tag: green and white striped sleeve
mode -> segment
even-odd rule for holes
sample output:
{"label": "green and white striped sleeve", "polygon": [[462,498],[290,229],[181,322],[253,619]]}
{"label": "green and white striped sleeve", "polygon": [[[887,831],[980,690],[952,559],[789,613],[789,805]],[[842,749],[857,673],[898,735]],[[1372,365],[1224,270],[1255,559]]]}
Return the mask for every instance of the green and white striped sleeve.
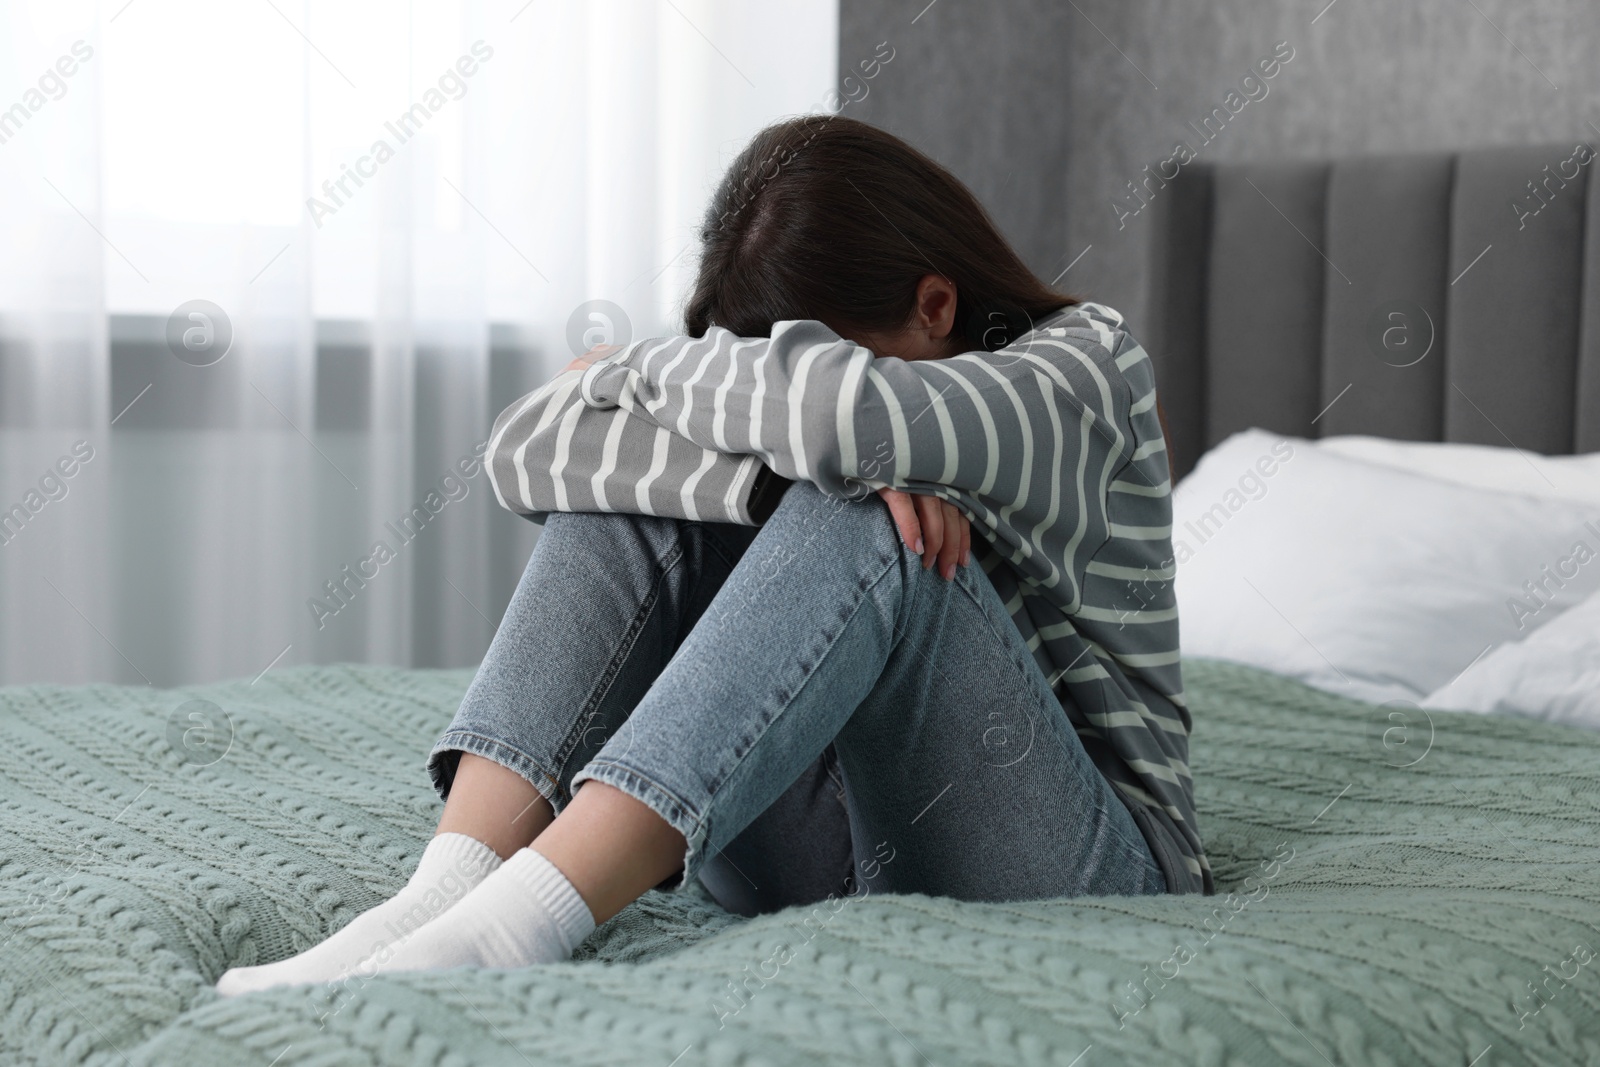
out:
{"label": "green and white striped sleeve", "polygon": [[584,403],[594,409],[624,409],[705,449],[755,457],[785,478],[809,481],[829,492],[854,498],[883,485],[943,497],[959,507],[998,551],[1036,583],[1048,587],[1069,611],[1078,603],[1083,567],[1111,532],[1105,502],[1111,474],[1130,460],[1126,426],[1129,388],[1089,330],[1036,330],[1008,349],[916,362],[881,356],[840,337],[818,321],[801,320],[776,323],[770,338],[745,339],[715,327],[704,337],[639,340],[584,372],[579,389]]}
{"label": "green and white striped sleeve", "polygon": [[764,519],[769,495],[763,492],[771,476],[757,458],[717,452],[699,446],[622,407],[603,412],[584,404],[579,394],[580,371],[568,371],[507,407],[495,420],[485,458],[491,484],[501,505],[536,522],[551,512],[614,512],[755,525]]}

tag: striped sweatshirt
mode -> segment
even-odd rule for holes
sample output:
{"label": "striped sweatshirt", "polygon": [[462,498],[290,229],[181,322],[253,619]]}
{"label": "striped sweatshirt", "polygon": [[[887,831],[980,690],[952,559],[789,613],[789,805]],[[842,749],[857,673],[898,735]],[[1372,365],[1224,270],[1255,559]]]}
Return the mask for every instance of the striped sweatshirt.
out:
{"label": "striped sweatshirt", "polygon": [[1008,347],[919,362],[878,356],[810,319],[776,323],[769,338],[742,338],[715,326],[701,337],[638,340],[585,369],[568,371],[506,409],[496,420],[487,455],[491,482],[502,505],[536,520],[553,511],[613,511],[754,525],[764,519],[763,488],[774,473],[853,500],[884,486],[940,497],[960,509],[973,526],[973,550],[1097,767],[1128,807],[1174,892],[1212,892],[1213,882],[1197,827],[1187,749],[1191,723],[1181,681],[1168,468],[1150,361],[1113,309],[1085,302],[1058,310]]}

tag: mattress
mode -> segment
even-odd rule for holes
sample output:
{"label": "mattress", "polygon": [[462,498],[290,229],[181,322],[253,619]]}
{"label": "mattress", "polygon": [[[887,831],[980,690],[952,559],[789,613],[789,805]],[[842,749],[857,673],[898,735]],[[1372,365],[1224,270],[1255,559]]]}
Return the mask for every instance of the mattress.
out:
{"label": "mattress", "polygon": [[0,689],[0,1063],[26,1064],[660,1064],[1049,1064],[1084,1067],[1118,1064],[1584,1064],[1600,1056],[1600,736],[1528,720],[1357,704],[1245,666],[1193,660],[1185,666],[1195,726],[1191,755],[1203,830],[1220,889],[1217,896],[977,904],[915,896],[868,896],[744,921],[699,895],[650,893],[592,935],[573,963],[501,972],[460,970],[218,998],[211,985],[227,966],[271,961],[307,947],[401,887],[439,813],[421,759],[465,691],[471,673],[340,665],[276,670],[262,678],[187,689],[34,686]]}

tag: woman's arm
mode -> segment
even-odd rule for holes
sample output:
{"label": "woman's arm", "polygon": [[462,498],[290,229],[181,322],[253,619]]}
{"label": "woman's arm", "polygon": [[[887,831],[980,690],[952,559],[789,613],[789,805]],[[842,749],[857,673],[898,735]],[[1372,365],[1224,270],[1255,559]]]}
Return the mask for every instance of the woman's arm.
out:
{"label": "woman's arm", "polygon": [[601,511],[759,525],[775,502],[776,477],[755,458],[706,450],[621,407],[601,411],[585,405],[578,393],[579,371],[570,369],[506,408],[495,420],[484,462],[500,505],[538,522],[549,512]]}
{"label": "woman's arm", "polygon": [[[587,407],[577,393],[574,373],[608,352],[596,349],[570,364],[563,375],[508,407],[496,421],[485,460],[491,485],[503,507],[539,522],[549,512],[594,510],[759,525],[772,513],[790,482],[754,458],[700,449],[622,407],[606,410]],[[956,565],[970,562],[970,532],[964,515],[937,499],[882,488],[883,497],[907,546],[923,555],[925,568],[937,564],[948,578]],[[648,481],[641,506],[638,489]]]}
{"label": "woman's arm", "polygon": [[[1127,430],[1131,395],[1121,367],[1143,360],[1143,351],[1109,321],[1085,315],[1081,326],[1036,330],[1008,349],[916,362],[876,356],[815,321],[779,322],[770,338],[742,339],[715,327],[704,337],[637,341],[584,371],[580,393],[596,409],[623,408],[706,449],[753,455],[784,477],[810,481],[827,491],[852,498],[885,486],[942,497],[957,505],[1002,551],[1043,581],[1065,578],[1054,561],[1097,547],[1108,534],[1104,498],[1112,473],[1137,458]],[[1129,476],[1149,480],[1137,466]]]}

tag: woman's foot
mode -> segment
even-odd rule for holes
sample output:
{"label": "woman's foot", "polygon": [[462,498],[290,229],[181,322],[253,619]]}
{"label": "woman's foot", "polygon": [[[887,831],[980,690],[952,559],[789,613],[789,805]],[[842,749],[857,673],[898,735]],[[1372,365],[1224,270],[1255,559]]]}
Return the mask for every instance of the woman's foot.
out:
{"label": "woman's foot", "polygon": [[395,944],[409,941],[425,926],[445,913],[501,866],[502,861],[487,845],[462,833],[442,833],[431,840],[409,882],[394,898],[365,912],[318,945],[291,958],[265,965],[230,969],[221,976],[216,987],[220,995],[231,996],[279,986],[325,982],[341,979],[372,957],[388,953]]}
{"label": "woman's foot", "polygon": [[377,973],[446,969],[466,966],[508,968],[566,960],[596,926],[588,906],[564,875],[549,860],[529,847],[518,851],[473,892],[469,901],[393,947],[393,954],[377,960]]}

